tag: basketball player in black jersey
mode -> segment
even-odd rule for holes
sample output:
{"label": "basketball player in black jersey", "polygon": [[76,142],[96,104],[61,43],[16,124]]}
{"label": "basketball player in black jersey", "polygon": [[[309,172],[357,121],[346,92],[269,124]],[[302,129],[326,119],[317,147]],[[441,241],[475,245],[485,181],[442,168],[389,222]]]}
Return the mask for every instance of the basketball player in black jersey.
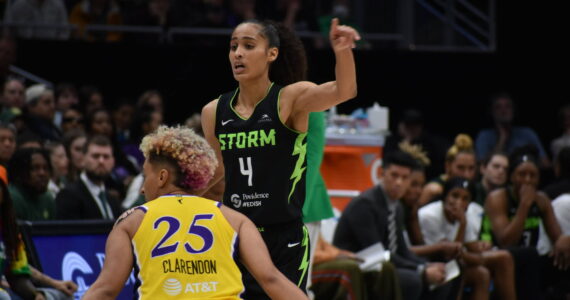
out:
{"label": "basketball player in black jersey", "polygon": [[[325,110],[356,96],[356,73],[352,49],[360,38],[358,33],[351,27],[339,25],[336,18],[331,23],[330,40],[336,59],[336,80],[319,85],[304,80],[306,71],[306,58],[301,41],[284,26],[271,22],[247,21],[236,27],[231,37],[229,57],[234,77],[240,85],[236,90],[222,95],[205,106],[202,111],[202,121],[205,137],[215,150],[221,163],[210,186],[225,177],[224,204],[245,214],[255,223],[263,237],[276,267],[303,290],[306,285],[309,256],[308,233],[302,222],[302,210],[305,194],[306,141],[309,113]],[[252,276],[244,272],[246,291],[242,296],[246,299],[269,299],[258,286]]]}

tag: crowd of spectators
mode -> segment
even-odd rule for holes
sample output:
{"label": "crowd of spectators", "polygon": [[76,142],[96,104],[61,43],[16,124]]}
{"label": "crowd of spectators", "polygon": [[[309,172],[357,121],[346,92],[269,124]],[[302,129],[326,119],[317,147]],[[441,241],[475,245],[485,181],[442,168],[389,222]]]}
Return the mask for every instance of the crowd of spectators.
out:
{"label": "crowd of spectators", "polygon": [[[8,0],[4,3],[3,24],[11,29],[16,37],[27,39],[79,39],[87,41],[101,41],[114,42],[122,40],[157,42],[164,37],[160,33],[173,27],[195,28],[199,27],[214,28],[232,28],[246,19],[270,19],[279,21],[296,30],[328,33],[328,25],[332,16],[343,17],[346,22],[351,3],[347,0],[324,1],[316,0],[303,1],[299,0],[273,0],[267,1],[245,0]],[[163,31],[133,32],[109,29],[99,30],[86,30],[87,25],[118,25],[158,27]]]}

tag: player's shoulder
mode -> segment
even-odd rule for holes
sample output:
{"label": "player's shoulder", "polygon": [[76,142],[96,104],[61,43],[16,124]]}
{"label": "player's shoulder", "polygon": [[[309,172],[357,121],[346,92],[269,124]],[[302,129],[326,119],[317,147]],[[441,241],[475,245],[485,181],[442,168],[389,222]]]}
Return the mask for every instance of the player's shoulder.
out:
{"label": "player's shoulder", "polygon": [[123,230],[127,232],[131,238],[134,236],[143,220],[144,217],[147,210],[145,206],[138,206],[129,209],[122,213],[117,219],[114,225],[113,230]]}
{"label": "player's shoulder", "polygon": [[221,212],[224,217],[236,232],[239,232],[239,228],[241,227],[243,223],[249,220],[246,216],[239,212],[224,205],[221,205],[219,208]]}
{"label": "player's shoulder", "polygon": [[207,103],[202,109],[202,113],[215,113],[219,100],[219,98],[216,98]]}
{"label": "player's shoulder", "polygon": [[129,209],[123,212],[117,219],[115,223],[115,227],[122,223],[128,221],[126,220],[131,220],[136,219],[143,216],[147,212],[147,208],[148,207],[140,205],[142,206],[137,206]]}

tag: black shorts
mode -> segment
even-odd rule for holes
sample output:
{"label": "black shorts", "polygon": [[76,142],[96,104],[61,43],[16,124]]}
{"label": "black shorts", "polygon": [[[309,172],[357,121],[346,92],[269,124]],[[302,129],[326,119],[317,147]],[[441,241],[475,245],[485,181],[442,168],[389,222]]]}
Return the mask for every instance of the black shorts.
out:
{"label": "black shorts", "polygon": [[[271,258],[274,264],[285,276],[306,293],[305,289],[307,280],[309,263],[310,249],[309,237],[307,228],[300,222],[295,223],[284,226],[269,228],[259,228],[261,234],[270,253]],[[265,293],[261,287],[254,278],[240,262],[239,266],[242,273],[242,280],[246,291],[242,295],[242,299],[252,300],[271,299]]]}

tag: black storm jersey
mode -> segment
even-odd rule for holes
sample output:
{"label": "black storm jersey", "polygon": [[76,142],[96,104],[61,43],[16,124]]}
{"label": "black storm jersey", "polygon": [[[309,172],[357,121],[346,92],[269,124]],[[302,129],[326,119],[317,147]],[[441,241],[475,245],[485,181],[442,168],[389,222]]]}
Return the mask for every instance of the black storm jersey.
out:
{"label": "black storm jersey", "polygon": [[258,226],[268,226],[300,220],[302,216],[302,208],[305,196],[306,134],[292,130],[282,123],[279,116],[279,98],[281,87],[272,83],[264,99],[257,104],[251,116],[247,119],[243,118],[233,109],[240,89],[225,94],[219,97],[216,113],[215,133],[220,145],[225,171],[225,190],[223,200],[224,204],[237,210],[249,217]]}

